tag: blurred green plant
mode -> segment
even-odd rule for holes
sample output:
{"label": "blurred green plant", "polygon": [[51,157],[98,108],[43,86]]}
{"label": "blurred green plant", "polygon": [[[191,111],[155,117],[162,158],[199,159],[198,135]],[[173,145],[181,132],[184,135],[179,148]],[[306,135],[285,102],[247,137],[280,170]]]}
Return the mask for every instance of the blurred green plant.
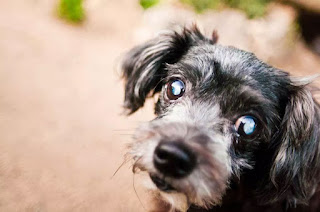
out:
{"label": "blurred green plant", "polygon": [[79,23],[83,21],[85,17],[85,13],[82,4],[83,0],[60,0],[58,7],[58,15],[62,18],[70,22],[75,23]]}
{"label": "blurred green plant", "polygon": [[221,7],[221,0],[179,0],[183,3],[192,6],[192,7],[197,13],[201,13],[207,9],[216,9]]}
{"label": "blurred green plant", "polygon": [[140,2],[139,2],[141,6],[145,9],[147,9],[153,6],[154,6],[159,3],[160,0],[140,0]]}
{"label": "blurred green plant", "polygon": [[227,5],[233,8],[235,8],[243,10],[247,15],[250,18],[260,17],[264,15],[266,11],[267,5],[273,0],[240,0],[242,1],[236,0],[224,0]]}
{"label": "blurred green plant", "polygon": [[[254,18],[263,16],[265,14],[268,3],[275,0],[179,0],[184,4],[186,4],[191,6],[197,13],[201,13],[208,9],[219,9],[227,7],[235,8],[244,11],[249,18]],[[140,0],[139,2],[141,6],[145,9],[147,9],[153,6],[154,6],[160,2],[160,0]]]}
{"label": "blurred green plant", "polygon": [[196,12],[200,13],[206,10],[207,9],[220,9],[224,7],[229,7],[238,9],[242,10],[246,13],[249,18],[254,18],[263,16],[265,14],[267,6],[272,0],[179,0],[183,3],[187,4],[191,6],[195,9]]}

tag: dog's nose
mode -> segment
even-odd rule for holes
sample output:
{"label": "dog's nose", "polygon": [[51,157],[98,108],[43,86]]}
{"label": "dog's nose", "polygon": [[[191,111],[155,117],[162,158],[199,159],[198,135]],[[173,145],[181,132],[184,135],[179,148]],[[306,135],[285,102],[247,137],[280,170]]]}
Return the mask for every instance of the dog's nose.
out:
{"label": "dog's nose", "polygon": [[194,168],[196,164],[196,158],[193,152],[192,152],[181,142],[166,142],[162,141],[157,146],[154,153],[153,160],[155,166],[160,172],[166,176],[170,176],[176,178],[181,178],[187,176]]}

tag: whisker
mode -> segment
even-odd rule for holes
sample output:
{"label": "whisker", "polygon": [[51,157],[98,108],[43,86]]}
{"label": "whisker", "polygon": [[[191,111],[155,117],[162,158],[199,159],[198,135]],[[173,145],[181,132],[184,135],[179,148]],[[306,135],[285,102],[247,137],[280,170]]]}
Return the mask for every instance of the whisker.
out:
{"label": "whisker", "polygon": [[139,196],[135,187],[135,174],[133,174],[133,188],[136,195],[141,205],[145,211],[147,211],[142,202]]}
{"label": "whisker", "polygon": [[112,175],[110,179],[112,179],[117,173],[120,169],[121,168],[132,159],[130,158],[126,159],[124,159],[122,163],[120,165],[116,170],[113,175]]}
{"label": "whisker", "polygon": [[136,165],[138,162],[142,157],[141,155],[139,158],[135,160],[135,163],[130,166],[130,170],[132,167],[132,172],[135,173],[136,173],[136,169],[135,171]]}

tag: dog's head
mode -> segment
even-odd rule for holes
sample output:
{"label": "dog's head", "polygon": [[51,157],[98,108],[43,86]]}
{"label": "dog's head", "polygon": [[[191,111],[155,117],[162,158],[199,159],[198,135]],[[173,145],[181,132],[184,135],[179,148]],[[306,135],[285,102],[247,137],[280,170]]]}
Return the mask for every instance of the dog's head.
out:
{"label": "dog's head", "polygon": [[131,50],[124,59],[123,72],[126,81],[125,92],[125,107],[130,115],[144,105],[145,99],[159,92],[159,98],[155,108],[156,118],[138,129],[129,153],[134,160],[134,171],[138,170],[147,172],[154,183],[157,192],[178,210],[185,210],[191,203],[205,208],[221,203],[222,198],[230,188],[230,184],[245,179],[249,189],[253,191],[257,201],[270,202],[285,200],[291,204],[304,203],[310,198],[316,187],[319,165],[319,109],[307,87],[308,82],[303,80],[293,80],[287,73],[272,67],[257,59],[253,54],[231,47],[227,47],[216,44],[217,37],[215,32],[210,40],[204,36],[195,28],[163,34]]}

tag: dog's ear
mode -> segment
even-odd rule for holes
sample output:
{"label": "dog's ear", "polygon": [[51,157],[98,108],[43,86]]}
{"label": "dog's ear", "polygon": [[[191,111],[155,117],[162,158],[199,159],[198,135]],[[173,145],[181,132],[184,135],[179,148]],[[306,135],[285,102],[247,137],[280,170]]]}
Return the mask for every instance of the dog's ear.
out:
{"label": "dog's ear", "polygon": [[202,35],[195,25],[193,28],[189,29],[184,28],[181,33],[175,32],[171,32],[159,35],[159,36],[141,45],[134,48],[125,56],[123,66],[122,64],[123,77],[126,81],[125,90],[125,100],[124,107],[128,110],[128,114],[132,114],[137,110],[144,105],[145,100],[149,93],[155,94],[157,92],[161,90],[161,81],[166,75],[165,65],[175,63],[187,52],[190,47],[200,41],[208,41],[209,43],[213,43],[217,40],[209,40]]}
{"label": "dog's ear", "polygon": [[303,81],[296,81],[290,83],[289,90],[289,95],[283,118],[277,138],[278,146],[271,169],[270,175],[273,186],[274,194],[273,198],[285,200],[287,204],[293,206],[298,203],[307,203],[314,192],[318,182],[320,166],[319,150],[319,132],[320,123],[319,116],[319,106],[313,98],[308,86],[301,82]]}

